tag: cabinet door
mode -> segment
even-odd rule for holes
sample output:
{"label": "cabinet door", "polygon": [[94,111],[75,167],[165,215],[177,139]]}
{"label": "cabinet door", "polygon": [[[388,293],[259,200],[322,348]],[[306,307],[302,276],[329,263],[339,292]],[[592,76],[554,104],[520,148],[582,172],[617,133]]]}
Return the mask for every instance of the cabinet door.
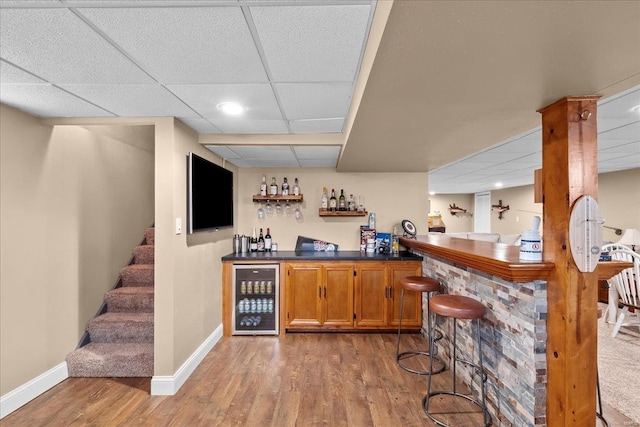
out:
{"label": "cabinet door", "polygon": [[390,292],[387,267],[384,264],[375,262],[366,262],[364,263],[357,263],[356,267],[355,288],[355,326],[359,328],[378,328],[387,326],[387,320],[388,316],[387,311],[388,303],[387,298]]}
{"label": "cabinet door", "polygon": [[317,264],[292,264],[286,264],[286,327],[315,328],[321,326],[321,301],[320,296],[322,292],[322,267]]}
{"label": "cabinet door", "polygon": [[[420,262],[401,262],[393,263],[389,263],[391,295],[389,299],[390,309],[390,315],[388,319],[389,324],[396,327],[399,325],[401,292],[402,290],[400,279],[407,276],[420,276],[422,273]],[[408,328],[420,328],[422,323],[422,293],[411,291],[405,291],[403,313],[403,329]]]}
{"label": "cabinet door", "polygon": [[323,326],[353,327],[353,289],[354,267],[352,264],[339,263],[333,264],[325,264],[324,271],[322,296],[323,314]]}

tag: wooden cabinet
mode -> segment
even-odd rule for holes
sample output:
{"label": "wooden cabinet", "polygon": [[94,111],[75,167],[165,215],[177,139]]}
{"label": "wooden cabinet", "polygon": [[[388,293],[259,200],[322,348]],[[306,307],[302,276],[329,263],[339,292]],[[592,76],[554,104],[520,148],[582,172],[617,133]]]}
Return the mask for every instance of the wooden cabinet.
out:
{"label": "wooden cabinet", "polygon": [[[286,328],[299,330],[330,329],[353,329],[390,330],[397,329],[399,323],[401,286],[400,279],[405,276],[421,274],[421,263],[417,261],[405,261],[382,262],[369,261],[365,262],[291,262],[285,264],[286,274],[285,320]],[[421,327],[422,306],[420,293],[406,292],[404,308],[403,329],[417,329]]]}
{"label": "wooden cabinet", "polygon": [[286,263],[286,294],[285,303],[286,315],[285,320],[287,328],[298,329],[335,328],[353,328],[353,265],[349,263]]}
{"label": "wooden cabinet", "polygon": [[[400,312],[400,300],[402,288],[400,282],[400,278],[412,275],[421,275],[421,262],[364,262],[357,264],[356,269],[354,315],[355,313],[355,327],[361,329],[393,329],[398,327]],[[421,294],[411,291],[405,291],[405,298],[403,320],[403,329],[417,329],[421,328],[422,307]]]}

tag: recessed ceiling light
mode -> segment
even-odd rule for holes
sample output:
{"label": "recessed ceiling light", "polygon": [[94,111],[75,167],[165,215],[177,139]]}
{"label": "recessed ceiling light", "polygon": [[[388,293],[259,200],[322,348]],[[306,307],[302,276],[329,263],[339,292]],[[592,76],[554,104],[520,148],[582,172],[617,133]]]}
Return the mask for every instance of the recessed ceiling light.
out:
{"label": "recessed ceiling light", "polygon": [[244,113],[245,109],[243,106],[235,102],[222,102],[216,105],[216,107],[226,114],[231,115],[239,115],[243,113]]}
{"label": "recessed ceiling light", "polygon": [[495,182],[495,187],[497,188],[501,188],[503,187],[503,183],[501,182],[497,182],[496,184]]}

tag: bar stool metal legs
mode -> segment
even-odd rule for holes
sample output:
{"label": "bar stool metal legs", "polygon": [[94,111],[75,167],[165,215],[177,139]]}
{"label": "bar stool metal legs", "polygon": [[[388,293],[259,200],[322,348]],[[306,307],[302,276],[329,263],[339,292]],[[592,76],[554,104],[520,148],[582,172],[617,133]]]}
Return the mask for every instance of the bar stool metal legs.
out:
{"label": "bar stool metal legs", "polygon": [[[486,404],[486,396],[485,385],[487,376],[484,370],[480,324],[480,317],[469,318],[475,322],[476,335],[478,340],[477,344],[478,350],[478,364],[457,357],[457,351],[456,343],[457,335],[457,318],[452,316],[453,326],[453,337],[452,339],[453,347],[451,359],[451,367],[453,378],[453,385],[451,390],[445,390],[431,391],[432,379],[430,375],[427,380],[427,391],[422,401],[423,409],[426,415],[436,424],[443,427],[453,427],[436,418],[430,407],[430,399],[435,396],[440,395],[449,395],[465,399],[481,408],[483,415],[483,426],[487,427],[491,425],[491,419]],[[481,399],[478,400],[470,395],[463,394],[457,390],[457,363],[462,363],[472,367],[478,375],[479,379]],[[429,347],[429,353],[435,352],[435,340],[431,337]],[[432,360],[429,365],[432,369]]]}
{"label": "bar stool metal legs", "polygon": [[[419,292],[427,292],[427,300],[429,303],[430,297],[430,293],[433,292],[433,284],[427,285],[425,281],[430,282],[434,280],[423,277],[412,277],[404,278],[402,283],[403,287],[401,292],[400,309],[400,313],[396,351],[396,362],[401,368],[408,372],[420,375],[438,374],[444,371],[446,367],[445,363],[441,359],[434,355],[432,359],[431,355],[432,353],[425,350],[411,350],[400,353],[400,344],[404,306],[405,286],[415,288],[420,286]],[[430,362],[430,366],[429,370],[421,370],[412,368],[402,361],[420,355],[429,357]],[[439,340],[443,337],[441,331],[432,332],[431,325],[431,315],[428,310],[428,327],[429,341],[432,333],[437,334],[435,341]],[[434,369],[433,364],[433,359],[436,359],[440,366]]]}

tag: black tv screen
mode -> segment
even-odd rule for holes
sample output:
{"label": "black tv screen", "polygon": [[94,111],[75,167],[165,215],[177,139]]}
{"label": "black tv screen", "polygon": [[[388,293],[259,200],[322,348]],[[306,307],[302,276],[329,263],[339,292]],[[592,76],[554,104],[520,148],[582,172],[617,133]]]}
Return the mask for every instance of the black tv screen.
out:
{"label": "black tv screen", "polygon": [[233,226],[233,173],[228,170],[209,161],[193,153],[189,153],[188,164],[188,189],[187,193],[188,203],[188,230],[189,234],[199,231],[224,228]]}

